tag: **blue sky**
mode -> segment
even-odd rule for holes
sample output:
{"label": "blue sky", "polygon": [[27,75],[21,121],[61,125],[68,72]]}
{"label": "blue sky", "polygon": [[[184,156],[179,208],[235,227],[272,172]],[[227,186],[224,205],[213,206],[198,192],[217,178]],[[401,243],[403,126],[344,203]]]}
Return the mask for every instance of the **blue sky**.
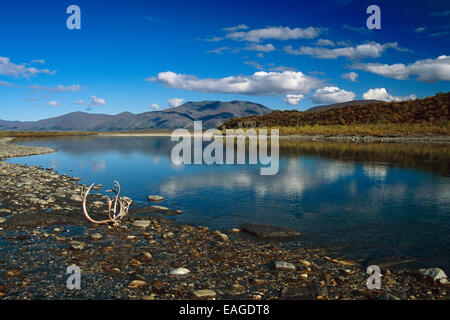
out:
{"label": "blue sky", "polygon": [[[37,120],[76,111],[115,114],[125,111],[136,113],[163,109],[189,101],[212,100],[244,100],[260,103],[274,109],[293,109],[304,110],[311,106],[351,100],[376,98],[388,101],[430,96],[450,89],[450,53],[448,49],[450,30],[450,3],[445,1],[369,1],[333,0],[316,2],[308,1],[132,1],[5,1],[0,11],[0,120]],[[67,7],[74,4],[81,8],[81,30],[70,30],[66,27]],[[381,30],[368,30],[366,9],[373,3],[381,8]]]}

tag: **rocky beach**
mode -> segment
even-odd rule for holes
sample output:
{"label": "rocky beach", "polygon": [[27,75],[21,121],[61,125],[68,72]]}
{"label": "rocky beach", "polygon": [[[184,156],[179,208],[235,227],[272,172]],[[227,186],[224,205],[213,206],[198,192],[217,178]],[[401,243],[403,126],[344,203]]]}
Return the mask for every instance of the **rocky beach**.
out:
{"label": "rocky beach", "polygon": [[[0,299],[143,299],[147,300],[196,299],[241,299],[256,300],[279,299],[317,299],[328,300],[343,299],[420,300],[450,299],[450,286],[444,273],[437,265],[419,271],[381,266],[381,289],[368,289],[366,267],[356,262],[336,256],[332,249],[288,246],[290,237],[302,237],[301,233],[264,226],[245,225],[231,230],[211,230],[207,227],[183,225],[165,216],[181,214],[176,208],[169,209],[153,204],[132,204],[128,215],[119,226],[90,224],[85,218],[82,211],[81,185],[78,178],[59,174],[50,169],[7,163],[4,159],[53,152],[53,149],[15,145],[9,138],[0,141]],[[100,219],[107,214],[104,194],[95,191],[88,198],[88,208],[93,217]],[[81,272],[81,288],[72,290],[66,288],[67,267],[77,265]],[[99,190],[101,186],[94,186],[94,190]]]}

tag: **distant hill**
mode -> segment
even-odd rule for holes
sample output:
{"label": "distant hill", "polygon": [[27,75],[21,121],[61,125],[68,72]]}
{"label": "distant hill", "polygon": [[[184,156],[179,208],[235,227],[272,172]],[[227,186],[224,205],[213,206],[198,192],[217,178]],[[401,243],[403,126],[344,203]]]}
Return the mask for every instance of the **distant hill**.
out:
{"label": "distant hill", "polygon": [[440,93],[434,96],[421,99],[411,100],[399,102],[371,102],[364,104],[356,103],[353,105],[339,105],[321,106],[319,110],[313,108],[304,112],[296,111],[276,111],[260,116],[251,116],[247,117],[230,119],[223,124],[220,128],[259,127],[291,127],[314,126],[318,125],[325,126],[348,125],[400,125],[404,124],[413,125],[429,125],[445,127],[449,126],[450,116],[450,93]]}
{"label": "distant hill", "polygon": [[373,100],[355,100],[346,102],[341,103],[337,103],[328,105],[323,105],[310,108],[305,111],[307,111],[312,112],[330,110],[329,109],[341,108],[349,106],[356,106],[369,104],[374,103],[383,103],[383,101]]}
{"label": "distant hill", "polygon": [[178,107],[157,111],[153,111],[137,114],[125,112],[116,115],[96,114],[81,112],[75,112],[52,118],[36,121],[8,121],[0,120],[0,130],[41,131],[124,131],[157,130],[183,128],[189,129],[193,127],[193,121],[198,120],[203,121],[203,128],[216,128],[230,118],[261,115],[271,112],[272,110],[262,105],[254,103],[242,101],[221,102],[219,101],[203,101],[199,102],[188,102]]}

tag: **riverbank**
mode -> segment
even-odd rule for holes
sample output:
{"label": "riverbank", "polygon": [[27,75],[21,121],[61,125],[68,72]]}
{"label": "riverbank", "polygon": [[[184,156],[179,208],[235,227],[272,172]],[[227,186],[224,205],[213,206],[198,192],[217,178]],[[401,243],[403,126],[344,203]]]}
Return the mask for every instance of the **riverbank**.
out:
{"label": "riverbank", "polygon": [[[279,138],[283,140],[318,141],[331,141],[380,143],[378,142],[393,143],[397,142],[402,143],[423,143],[446,144],[450,144],[450,135],[425,134],[405,135],[398,134],[382,135],[356,134],[317,134],[313,133],[305,134],[293,134],[285,132],[281,129]],[[156,131],[152,132],[147,131],[143,132],[135,131],[137,132],[0,132],[0,139],[29,138],[43,138],[75,136],[92,136],[115,137],[171,137],[172,131]],[[202,136],[189,130],[189,137]],[[257,133],[259,129],[255,129]],[[270,129],[267,131],[270,133]]]}
{"label": "riverbank", "polygon": [[[334,257],[333,252],[324,249],[290,248],[285,240],[255,241],[238,230],[212,231],[205,227],[181,225],[160,215],[162,211],[149,207],[131,208],[129,218],[118,227],[91,225],[84,217],[81,210],[80,185],[77,178],[58,174],[51,170],[0,161],[0,253],[0,299],[186,299],[201,298],[263,300],[270,299],[448,299],[450,287],[422,276],[415,270],[393,269],[381,266],[383,275],[381,289],[369,290],[366,285],[367,277],[364,265]],[[2,139],[0,143],[0,159],[53,152],[53,149],[19,146]],[[81,270],[81,290],[66,289],[66,267],[76,264]],[[96,218],[105,217],[104,195],[95,192],[88,198],[89,210]]]}

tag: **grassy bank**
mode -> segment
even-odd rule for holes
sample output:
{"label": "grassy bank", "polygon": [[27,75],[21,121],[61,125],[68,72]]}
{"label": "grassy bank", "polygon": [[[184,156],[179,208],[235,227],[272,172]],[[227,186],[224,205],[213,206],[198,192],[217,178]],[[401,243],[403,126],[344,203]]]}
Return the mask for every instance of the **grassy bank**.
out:
{"label": "grassy bank", "polygon": [[284,126],[278,127],[281,135],[359,135],[382,136],[398,136],[421,135],[450,135],[450,127],[446,125],[425,123],[423,124],[359,124],[337,125],[314,125],[292,126]]}
{"label": "grassy bank", "polygon": [[37,132],[17,131],[0,131],[0,138],[6,137],[27,138],[48,137],[52,137],[73,136],[81,136],[94,135],[98,133],[90,132],[76,132],[72,131],[66,132],[61,131],[47,132]]}

